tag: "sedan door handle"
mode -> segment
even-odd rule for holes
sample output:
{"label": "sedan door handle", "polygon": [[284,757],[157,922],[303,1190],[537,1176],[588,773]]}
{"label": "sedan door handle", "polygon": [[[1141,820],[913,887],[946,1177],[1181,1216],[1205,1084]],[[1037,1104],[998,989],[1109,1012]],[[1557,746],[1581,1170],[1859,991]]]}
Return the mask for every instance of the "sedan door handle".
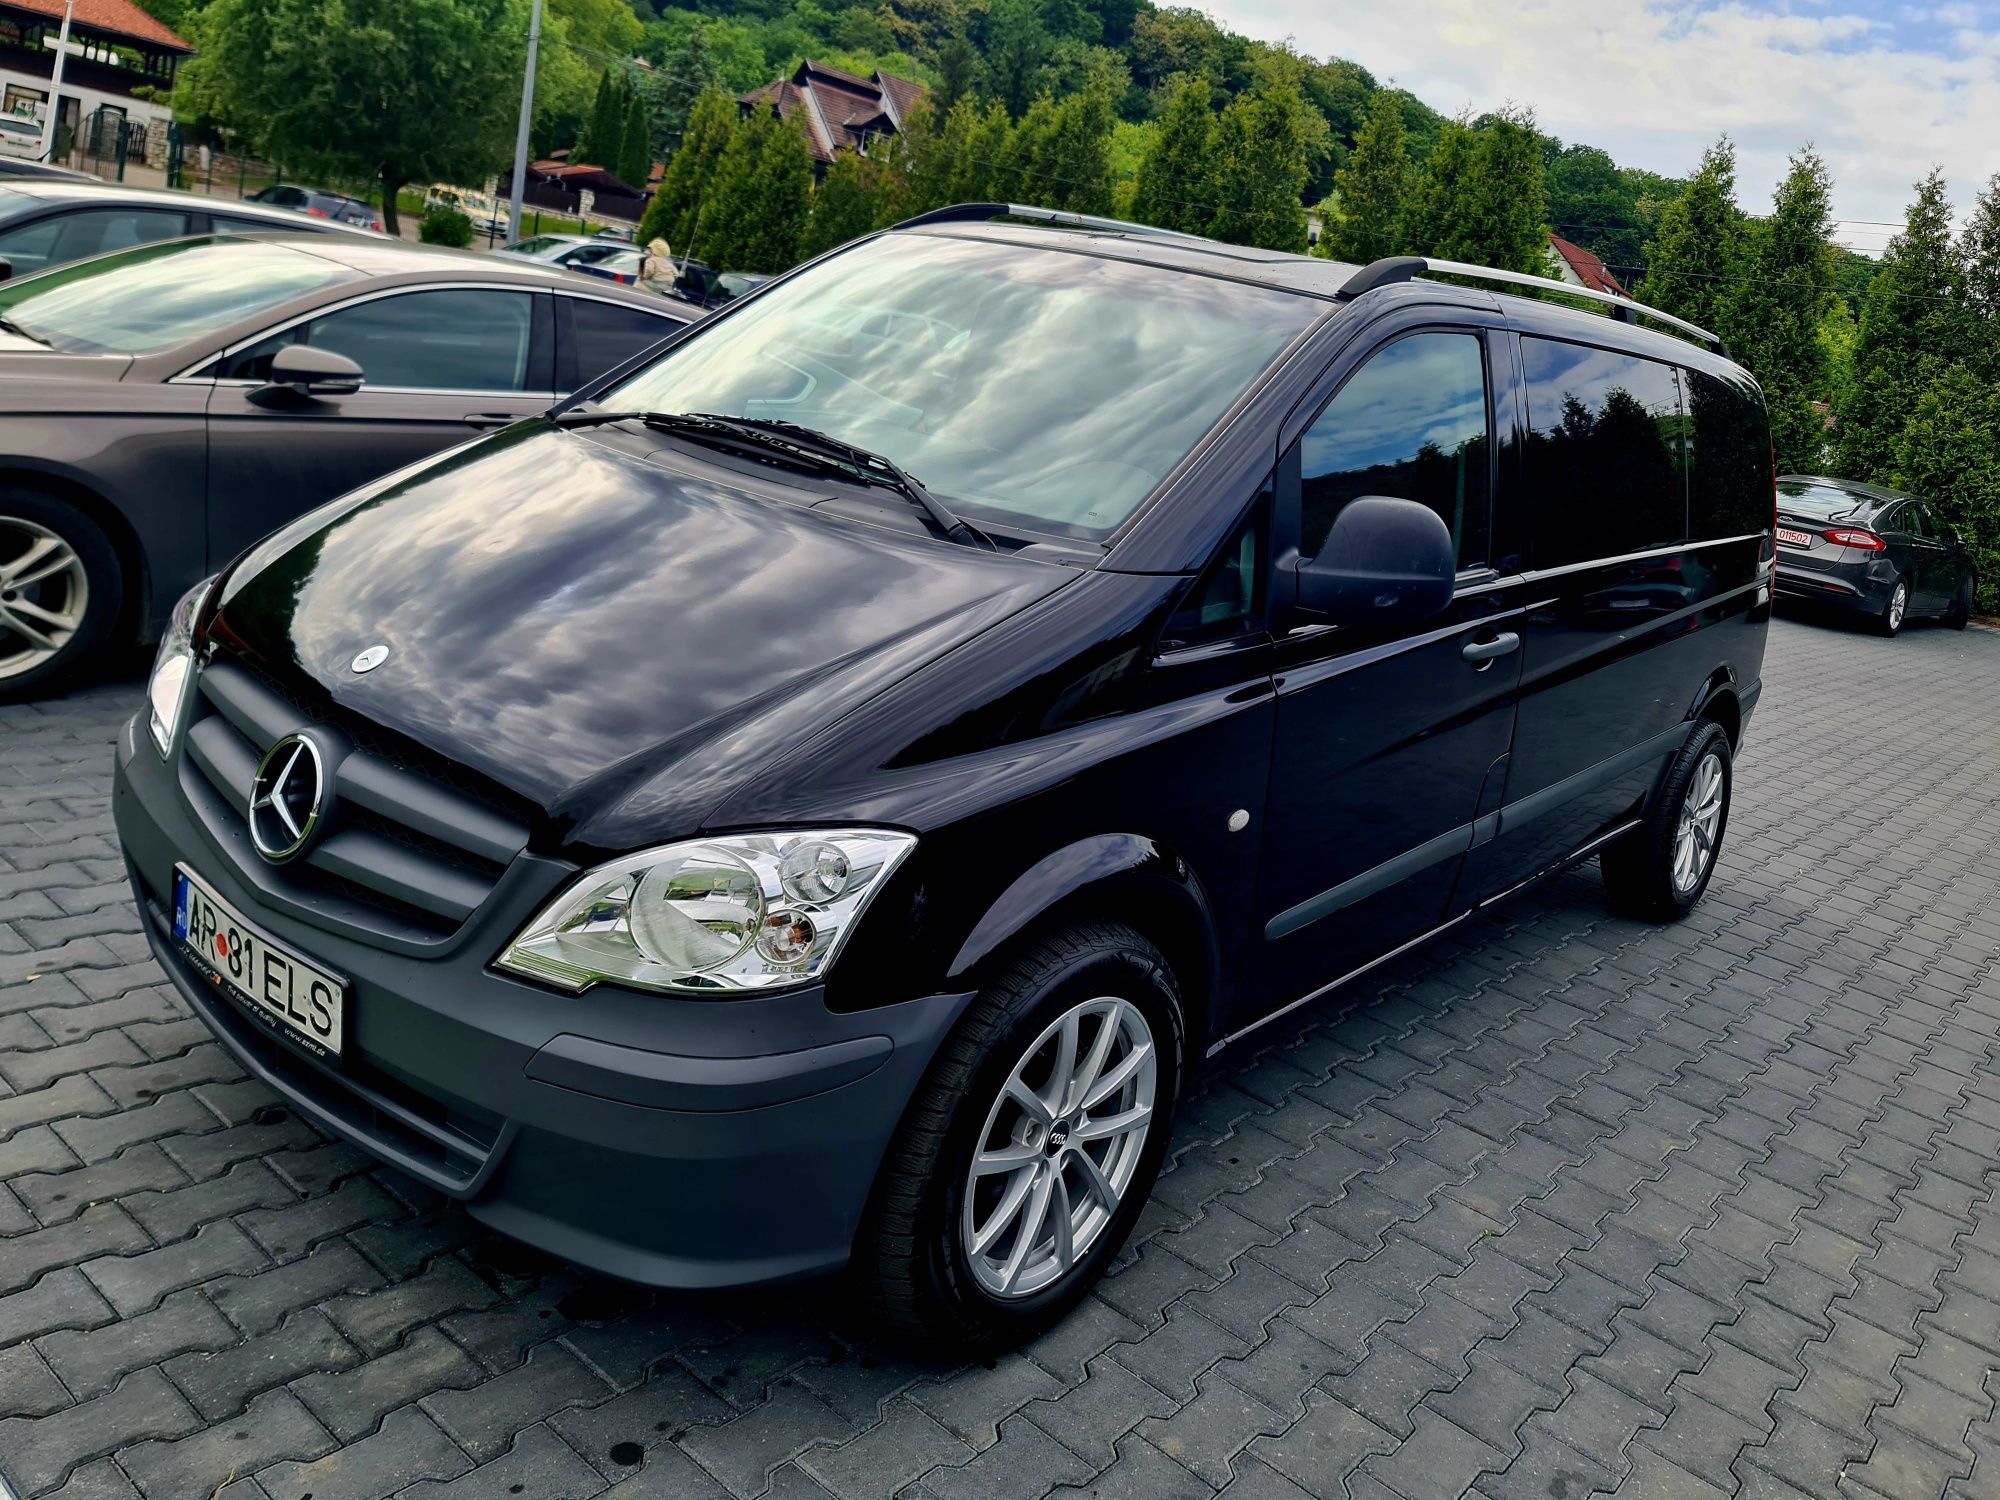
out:
{"label": "sedan door handle", "polygon": [[509,413],[468,413],[463,419],[466,425],[480,429],[504,427],[519,419],[516,415]]}
{"label": "sedan door handle", "polygon": [[1482,670],[1494,660],[1518,649],[1520,645],[1520,636],[1513,632],[1501,632],[1489,641],[1467,641],[1461,652],[1462,659],[1475,665]]}

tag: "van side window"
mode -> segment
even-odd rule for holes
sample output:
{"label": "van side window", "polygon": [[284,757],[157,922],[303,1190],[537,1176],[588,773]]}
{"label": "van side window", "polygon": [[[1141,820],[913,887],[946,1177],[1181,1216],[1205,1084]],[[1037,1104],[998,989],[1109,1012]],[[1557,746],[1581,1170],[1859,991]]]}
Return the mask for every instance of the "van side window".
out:
{"label": "van side window", "polygon": [[1695,540],[1756,534],[1768,531],[1772,522],[1773,457],[1766,418],[1761,401],[1746,384],[1697,371],[1681,371],[1690,409],[1689,499],[1690,535]]}
{"label": "van side window", "polygon": [[1527,451],[1532,566],[1541,569],[1638,552],[1687,540],[1687,508],[1679,383],[1673,366],[1609,350],[1528,337],[1520,340],[1526,373],[1531,434]]}
{"label": "van side window", "polygon": [[1313,557],[1324,543],[1340,510],[1351,500],[1372,494],[1416,501],[1436,511],[1451,529],[1461,569],[1486,563],[1490,533],[1490,453],[1487,389],[1482,339],[1470,332],[1429,332],[1407,336],[1381,349],[1350,375],[1301,440],[1301,554]]}
{"label": "van side window", "polygon": [[1271,485],[1268,480],[1256,506],[1201,578],[1186,593],[1162,632],[1161,649],[1177,649],[1223,641],[1261,629],[1264,625]]}

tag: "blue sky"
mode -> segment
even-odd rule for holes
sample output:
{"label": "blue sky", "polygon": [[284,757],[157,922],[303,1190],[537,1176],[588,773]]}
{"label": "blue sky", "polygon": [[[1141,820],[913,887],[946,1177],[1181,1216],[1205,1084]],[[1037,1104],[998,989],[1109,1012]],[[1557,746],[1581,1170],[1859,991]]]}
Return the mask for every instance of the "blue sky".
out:
{"label": "blue sky", "polygon": [[1483,111],[1511,101],[1534,107],[1542,127],[1563,139],[1600,145],[1622,162],[1680,176],[1693,168],[1704,146],[1725,130],[1739,145],[1739,201],[1752,212],[1765,212],[1790,152],[1810,141],[1828,159],[1843,242],[1878,253],[1902,217],[1916,179],[1934,164],[1943,165],[1961,213],[2000,166],[2000,0],[1460,0],[1220,0],[1209,8],[1223,21],[1255,37],[1290,38],[1306,54],[1347,56],[1445,111]]}

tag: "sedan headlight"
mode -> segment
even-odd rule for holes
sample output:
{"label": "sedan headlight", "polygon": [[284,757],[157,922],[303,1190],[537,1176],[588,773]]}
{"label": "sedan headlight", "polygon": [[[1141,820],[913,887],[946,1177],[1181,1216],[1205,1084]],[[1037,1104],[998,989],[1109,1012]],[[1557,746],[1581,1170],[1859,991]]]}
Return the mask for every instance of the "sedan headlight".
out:
{"label": "sedan headlight", "polygon": [[195,623],[218,578],[209,577],[190,590],[176,604],[159,647],[148,685],[149,721],[151,736],[162,758],[169,754],[183,714],[193,672]]}
{"label": "sedan headlight", "polygon": [[663,992],[713,995],[799,984],[824,974],[867,904],[915,842],[913,835],[871,828],[723,836],[671,845],[597,867],[577,879],[530,922],[499,957],[499,967],[576,993],[603,980]]}

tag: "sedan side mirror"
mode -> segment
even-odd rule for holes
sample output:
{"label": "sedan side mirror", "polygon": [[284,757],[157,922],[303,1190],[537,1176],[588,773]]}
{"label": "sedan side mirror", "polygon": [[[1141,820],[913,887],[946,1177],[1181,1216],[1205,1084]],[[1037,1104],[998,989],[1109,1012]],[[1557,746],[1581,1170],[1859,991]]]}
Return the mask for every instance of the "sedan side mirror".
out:
{"label": "sedan side mirror", "polygon": [[357,393],[363,385],[363,371],[355,361],[334,351],[301,344],[291,344],[279,349],[272,358],[269,381],[249,394],[250,399],[261,405],[279,405],[307,399],[345,396]]}
{"label": "sedan side mirror", "polygon": [[1341,509],[1319,554],[1296,567],[1297,606],[1302,615],[1342,625],[1383,625],[1423,620],[1441,613],[1453,599],[1457,555],[1447,526],[1434,510],[1410,500],[1364,495]]}

